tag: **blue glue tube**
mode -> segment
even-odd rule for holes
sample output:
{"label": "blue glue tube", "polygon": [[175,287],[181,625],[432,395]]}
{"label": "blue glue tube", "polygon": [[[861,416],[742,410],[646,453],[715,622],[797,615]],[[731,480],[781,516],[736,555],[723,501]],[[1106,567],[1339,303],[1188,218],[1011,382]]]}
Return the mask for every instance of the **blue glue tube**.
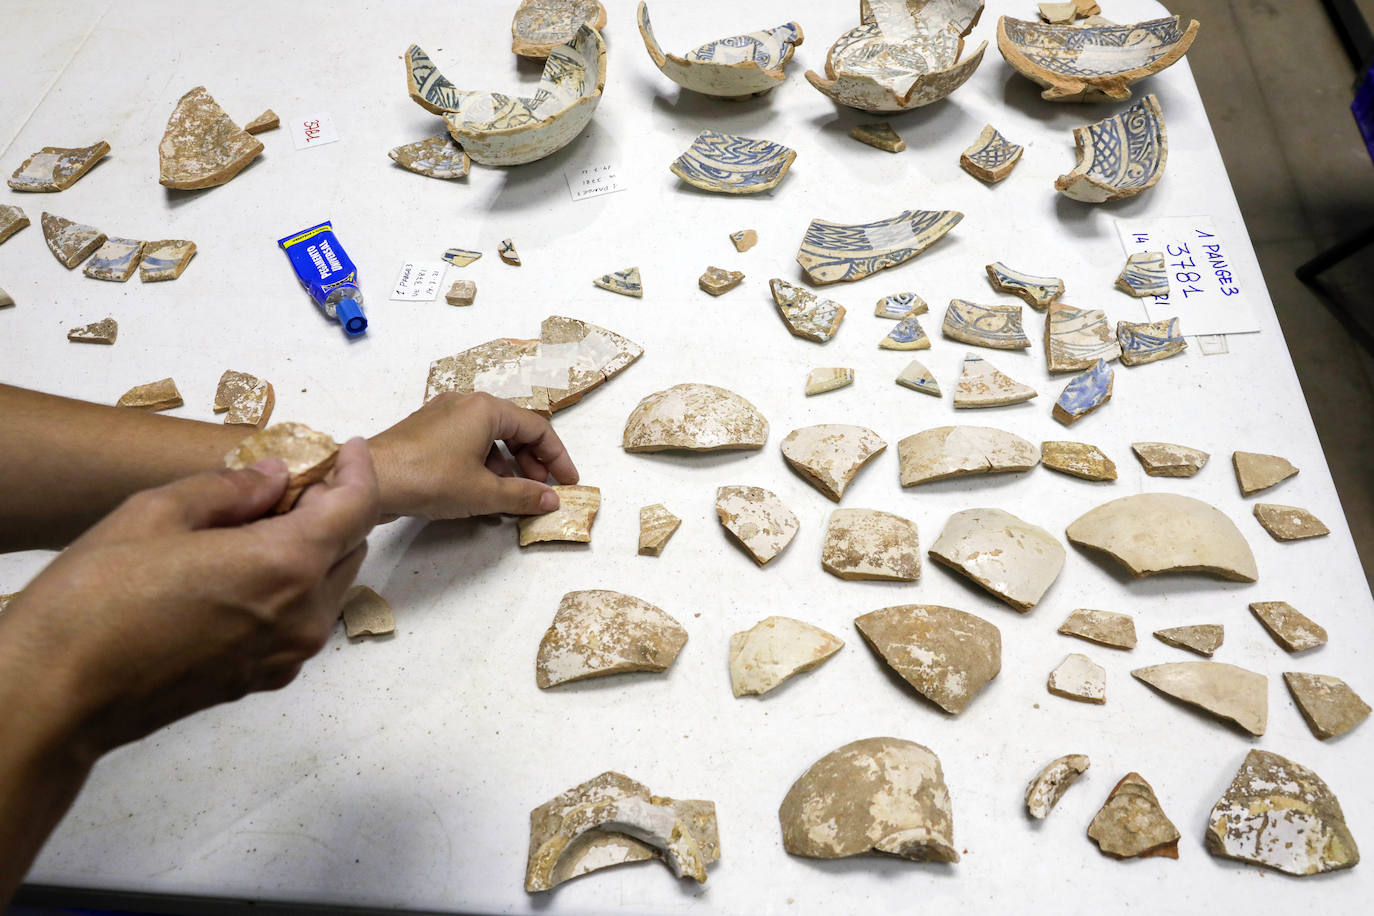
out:
{"label": "blue glue tube", "polygon": [[278,244],[287,254],[298,278],[318,306],[332,319],[339,321],[349,336],[358,336],[365,333],[368,323],[362,309],[363,295],[357,284],[357,270],[333,233],[331,224],[327,221],[279,240]]}

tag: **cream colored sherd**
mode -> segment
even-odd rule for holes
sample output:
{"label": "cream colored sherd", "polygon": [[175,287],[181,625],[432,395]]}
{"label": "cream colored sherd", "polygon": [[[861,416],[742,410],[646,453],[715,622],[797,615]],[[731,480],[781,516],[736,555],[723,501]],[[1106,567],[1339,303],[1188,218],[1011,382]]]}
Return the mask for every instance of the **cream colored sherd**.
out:
{"label": "cream colored sherd", "polygon": [[799,523],[794,513],[771,491],[758,487],[729,485],[717,489],[716,510],[720,523],[749,554],[759,566],[763,566],[780,553],[790,544],[799,529]]}
{"label": "cream colored sherd", "polygon": [[1099,610],[1079,608],[1073,611],[1060,626],[1057,632],[1115,649],[1129,650],[1134,648],[1137,642],[1133,619],[1128,615]]}
{"label": "cream colored sherd", "polygon": [[964,575],[1017,610],[1024,612],[1034,607],[1057,578],[1064,565],[1066,553],[1062,545],[1050,533],[1003,510],[994,508],[973,508],[953,514],[929,552],[932,558]]}
{"label": "cream colored sherd", "polygon": [[1027,786],[1025,797],[1027,812],[1032,818],[1041,819],[1046,817],[1072,784],[1090,767],[1089,757],[1081,754],[1070,754],[1056,759],[1041,770]]}
{"label": "cream colored sherd", "polygon": [[1298,468],[1291,464],[1288,460],[1278,456],[1239,451],[1234,451],[1232,457],[1235,474],[1243,496],[1248,496],[1274,486],[1298,473]]}
{"label": "cream colored sherd", "polygon": [[853,580],[918,581],[922,572],[917,528],[915,523],[894,514],[872,509],[835,509],[830,517],[822,550],[822,568],[841,579]]}
{"label": "cream colored sherd", "polygon": [[650,395],[641,400],[628,417],[623,434],[623,449],[628,452],[654,452],[672,449],[703,451],[762,448],[768,438],[768,422],[753,404],[734,392],[708,384],[684,383]]}
{"label": "cream colored sherd", "polygon": [[681,525],[681,519],[668,510],[661,503],[640,508],[640,530],[638,548],[639,555],[660,556],[669,541]]}
{"label": "cream colored sherd", "polygon": [[805,622],[783,616],[769,616],[750,629],[732,635],[729,644],[729,667],[734,697],[765,694],[795,675],[817,668],[842,648],[844,643],[828,632]]}
{"label": "cream colored sherd", "polygon": [[1256,503],[1253,509],[1253,514],[1263,528],[1277,541],[1291,541],[1324,536],[1330,533],[1329,528],[1308,510],[1299,507],[1276,504]]}
{"label": "cream colored sherd", "polygon": [[1081,702],[1100,705],[1106,703],[1106,670],[1086,656],[1078,653],[1071,653],[1049,675],[1047,683],[1048,692],[1056,696]]}
{"label": "cream colored sherd", "polygon": [[587,590],[565,593],[552,623],[541,640],[536,660],[536,682],[541,689],[583,679],[634,671],[660,672],[670,667],[687,640],[687,632],[675,619],[656,606],[633,596],[607,590]]}
{"label": "cream colored sherd", "polygon": [[264,459],[279,458],[286,463],[288,478],[286,490],[274,508],[276,514],[288,511],[307,487],[323,480],[334,465],[340,445],[331,438],[299,423],[285,422],[255,431],[225,456],[225,465],[231,469],[242,470]]}
{"label": "cream colored sherd", "polygon": [[1233,722],[1255,736],[1264,735],[1267,722],[1267,678],[1262,674],[1224,663],[1205,661],[1162,664],[1133,670],[1132,675],[1162,693],[1197,707],[1221,719]]}
{"label": "cream colored sherd", "polygon": [[849,484],[864,466],[888,447],[886,442],[874,431],[863,427],[839,424],[822,424],[796,429],[789,433],[781,443],[781,451],[788,464],[825,496],[837,502],[841,499]]}
{"label": "cream colored sherd", "polygon": [[1001,632],[987,620],[962,611],[938,605],[903,605],[880,609],[856,618],[855,624],[868,644],[895,671],[922,695],[948,713],[959,714],[984,685],[997,676],[1001,668]]}
{"label": "cream colored sherd", "polygon": [[954,477],[975,474],[1028,471],[1039,463],[1040,455],[1036,445],[1016,435],[993,428],[970,426],[945,426],[921,431],[898,442],[901,485],[906,487]]}
{"label": "cream colored sherd", "polygon": [[580,485],[553,486],[560,499],[559,508],[541,515],[521,517],[518,522],[519,545],[523,547],[540,542],[566,542],[587,543],[591,542],[591,529],[600,506],[600,488]]}
{"label": "cream colored sherd", "polygon": [[1210,457],[1208,453],[1198,449],[1170,443],[1156,442],[1134,442],[1132,448],[1147,476],[1181,478],[1192,477],[1200,471]]}
{"label": "cream colored sherd", "polygon": [[1210,658],[1224,641],[1224,625],[1203,624],[1168,628],[1155,631],[1153,635],[1166,645],[1191,651]]}
{"label": "cream colored sherd", "polygon": [[1119,781],[1089,825],[1088,836],[1097,843],[1102,853],[1115,859],[1155,857],[1178,858],[1177,844],[1181,834],[1164,813],[1152,788],[1138,773],[1130,772]]}
{"label": "cream colored sherd", "polygon": [[1118,560],[1136,577],[1168,572],[1201,571],[1234,581],[1255,582],[1258,574],[1254,557],[1247,542],[1233,522],[1217,509],[1196,499],[1175,494],[1145,493],[1113,500],[1087,512],[1069,525],[1066,534],[1072,543],[1104,552]]}
{"label": "cream colored sherd", "polygon": [[369,587],[358,585],[350,588],[345,594],[341,617],[344,623],[347,637],[375,636],[391,634],[395,629],[394,617],[392,609],[382,596]]}

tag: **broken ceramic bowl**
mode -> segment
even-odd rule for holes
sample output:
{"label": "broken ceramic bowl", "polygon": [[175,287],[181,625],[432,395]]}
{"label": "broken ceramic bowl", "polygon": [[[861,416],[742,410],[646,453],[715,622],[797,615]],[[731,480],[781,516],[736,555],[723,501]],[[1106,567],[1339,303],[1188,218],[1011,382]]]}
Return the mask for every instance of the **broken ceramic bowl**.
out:
{"label": "broken ceramic bowl", "polygon": [[574,681],[628,672],[662,672],[669,668],[688,639],[687,631],[671,616],[653,604],[633,596],[609,590],[594,589],[569,592],[562,597],[559,607],[539,646],[536,661],[536,683],[543,689]]}
{"label": "broken ceramic bowl", "polygon": [[1254,736],[1263,736],[1267,725],[1267,678],[1262,674],[1229,664],[1207,661],[1190,661],[1155,665],[1133,670],[1131,675],[1165,695],[1194,706],[1220,719],[1234,723]]}
{"label": "broken ceramic bowl", "polygon": [[842,34],[828,51],[824,76],[808,70],[805,77],[818,90],[843,105],[873,112],[896,112],[917,108],[944,98],[966,82],[980,64],[987,45],[984,41],[972,55],[962,58],[964,39],[981,15],[984,0],[862,0],[860,25]]}
{"label": "broken ceramic bowl", "polygon": [[953,513],[928,553],[933,559],[963,575],[1023,614],[1034,607],[1057,578],[1064,565],[1066,553],[1062,545],[1050,533],[1003,510],[995,508],[975,508]]}
{"label": "broken ceramic bowl", "polygon": [[708,384],[684,383],[647,396],[638,403],[627,419],[623,435],[623,449],[628,452],[654,452],[675,449],[694,451],[709,451],[762,448],[768,436],[768,422],[753,404],[734,392]]}
{"label": "broken ceramic bowl", "polygon": [[1045,89],[1041,97],[1050,101],[1119,101],[1131,98],[1130,83],[1169,67],[1187,52],[1200,26],[1194,19],[1185,26],[1180,15],[1131,24],[1079,27],[1024,21],[1003,16],[998,21],[997,45],[1005,59],[1016,70]]}
{"label": "broken ceramic bowl", "polygon": [[1112,500],[1084,514],[1068,526],[1066,533],[1070,542],[1109,554],[1122,563],[1136,578],[1167,572],[1201,571],[1234,581],[1255,582],[1258,574],[1253,553],[1240,531],[1230,519],[1214,507],[1191,497],[1165,493],[1143,493]]}
{"label": "broken ceramic bowl", "polygon": [[546,59],[553,49],[573,39],[579,26],[583,24],[599,31],[606,26],[607,14],[603,5],[597,0],[521,0],[512,19],[512,52],[519,56],[537,60]]}
{"label": "broken ceramic bowl", "polygon": [[753,194],[771,190],[781,182],[796,157],[795,151],[783,145],[770,141],[722,133],[708,129],[701,131],[691,146],[669,166],[670,170],[686,183],[705,191],[736,195]]}
{"label": "broken ceramic bowl", "polygon": [[795,258],[811,282],[817,285],[859,280],[885,268],[896,266],[916,256],[945,235],[963,219],[963,213],[956,211],[906,210],[893,217],[863,224],[842,224],[819,219],[812,219]]}
{"label": "broken ceramic bowl", "polygon": [[662,72],[680,86],[708,96],[724,99],[741,99],[766,93],[785,79],[784,68],[804,39],[801,27],[795,22],[788,22],[774,28],[724,38],[709,42],[681,56],[663,52],[653,32],[646,3],[640,2],[637,11],[638,27],[649,56]]}
{"label": "broken ceramic bowl", "polygon": [[1069,198],[1088,203],[1099,203],[1133,197],[1154,186],[1162,175],[1167,161],[1168,145],[1164,118],[1155,94],[1150,94],[1121,113],[1073,130],[1079,160],[1074,169],[1056,180],[1054,187]]}
{"label": "broken ceramic bowl", "polygon": [[898,444],[901,486],[907,487],[964,475],[1029,471],[1040,462],[1039,447],[1016,435],[993,428],[970,426],[945,426],[925,430],[902,439]]}

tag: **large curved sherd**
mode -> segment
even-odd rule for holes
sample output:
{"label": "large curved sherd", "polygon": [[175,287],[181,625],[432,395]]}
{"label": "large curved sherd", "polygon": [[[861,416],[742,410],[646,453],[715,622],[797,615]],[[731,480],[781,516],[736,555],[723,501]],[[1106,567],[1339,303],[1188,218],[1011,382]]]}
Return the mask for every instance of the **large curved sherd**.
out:
{"label": "large curved sherd", "polygon": [[536,681],[541,689],[583,679],[636,671],[660,672],[670,667],[687,640],[687,632],[676,620],[658,607],[633,596],[613,591],[596,589],[570,592],[564,595],[552,623],[541,640],[536,661]]}
{"label": "large curved sherd", "polygon": [[1123,112],[1074,130],[1078,161],[1074,169],[1056,179],[1055,188],[1068,197],[1086,203],[1099,203],[1133,197],[1153,187],[1163,174],[1167,160],[1168,146],[1164,117],[1156,96],[1150,94]]}
{"label": "large curved sherd", "polygon": [[1144,493],[1112,500],[1082,515],[1068,526],[1066,533],[1070,542],[1107,553],[1120,562],[1136,577],[1169,572],[1201,571],[1234,581],[1252,582],[1257,580],[1257,566],[1249,545],[1235,524],[1219,510],[1197,499],[1176,494]]}
{"label": "large curved sherd", "polygon": [[1160,692],[1201,709],[1220,719],[1232,722],[1256,736],[1264,735],[1267,724],[1267,678],[1261,674],[1226,663],[1201,661],[1161,664],[1133,670],[1132,675]]}
{"label": "large curved sherd", "polygon": [[804,40],[802,29],[796,22],[788,22],[774,28],[717,39],[679,56],[662,50],[654,34],[646,3],[640,2],[636,13],[639,30],[646,49],[657,68],[681,87],[716,98],[741,99],[766,93],[785,80],[784,68]]}
{"label": "large curved sherd", "polygon": [[922,745],[896,738],[876,737],[850,743],[817,760],[792,786],[778,809],[785,851],[794,855],[831,859],[877,852],[918,861],[958,862],[960,857],[954,845],[952,809],[940,762],[934,753]]}
{"label": "large curved sherd", "polygon": [[598,0],[521,0],[512,18],[512,52],[519,56],[537,60],[547,58],[553,49],[573,39],[579,27],[584,24],[595,30],[605,29],[608,12]]}
{"label": "large curved sherd", "polygon": [[905,210],[895,216],[868,223],[845,224],[819,219],[811,220],[795,259],[812,283],[818,285],[859,280],[883,269],[899,265],[919,254],[944,236],[962,220],[964,213],[957,211]]}
{"label": "large curved sherd", "polygon": [[954,477],[976,474],[1029,471],[1039,463],[1040,453],[1036,445],[1016,435],[993,428],[970,426],[945,426],[925,430],[902,439],[898,444],[901,485],[906,487]]}
{"label": "large curved sherd", "polygon": [[948,713],[959,714],[982,687],[998,675],[1001,667],[1001,642],[998,627],[975,615],[939,605],[903,605],[880,609],[856,618],[855,623],[868,644],[888,665],[921,694]]}
{"label": "large curved sherd", "polygon": [[238,126],[216,102],[203,86],[197,86],[181,97],[168,121],[159,148],[160,184],[173,189],[202,189],[225,184],[264,151],[264,144]]}
{"label": "large curved sherd", "polygon": [[732,449],[759,449],[766,443],[769,428],[766,420],[753,404],[734,392],[708,384],[684,383],[644,397],[627,418],[623,436],[623,449],[628,452],[655,452],[673,449],[693,451],[716,451]]}
{"label": "large curved sherd", "polygon": [[929,553],[933,559],[965,576],[1017,610],[1024,612],[1033,608],[1056,579],[1064,565],[1066,552],[1054,536],[1042,529],[998,508],[973,508],[952,514]]}

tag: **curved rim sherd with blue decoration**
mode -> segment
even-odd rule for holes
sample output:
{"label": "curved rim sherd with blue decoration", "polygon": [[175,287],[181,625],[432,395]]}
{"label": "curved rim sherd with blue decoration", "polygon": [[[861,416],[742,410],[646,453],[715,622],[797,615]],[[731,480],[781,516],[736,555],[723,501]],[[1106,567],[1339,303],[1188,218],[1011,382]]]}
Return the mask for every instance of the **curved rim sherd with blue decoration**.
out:
{"label": "curved rim sherd with blue decoration", "polygon": [[786,174],[796,156],[796,151],[775,142],[703,130],[696,138],[691,147],[670,164],[670,170],[688,184],[706,191],[736,195],[760,193],[776,187]]}
{"label": "curved rim sherd with blue decoration", "polygon": [[1022,305],[983,305],[960,299],[951,299],[943,320],[942,331],[945,337],[973,345],[1005,350],[1026,349],[1031,345],[1024,331],[1022,321]]}
{"label": "curved rim sherd with blue decoration", "polygon": [[645,47],[656,66],[673,81],[684,88],[716,98],[738,99],[766,93],[785,79],[784,68],[804,40],[802,29],[796,22],[788,22],[776,27],[711,41],[680,56],[662,50],[654,35],[646,2],[642,2],[637,7],[637,22]]}
{"label": "curved rim sherd with blue decoration", "polygon": [[1164,252],[1137,252],[1129,255],[1126,264],[1116,282],[1117,287],[1135,297],[1142,298],[1149,296],[1167,296],[1170,290]]}
{"label": "curved rim sherd with blue decoration", "polygon": [[808,227],[796,259],[811,282],[818,285],[859,280],[880,270],[898,265],[916,256],[945,235],[963,219],[960,211],[906,210],[896,216],[868,223],[842,224],[814,218]]}
{"label": "curved rim sherd with blue decoration", "polygon": [[1149,94],[1119,114],[1073,130],[1079,160],[1074,169],[1056,180],[1054,187],[1066,196],[1086,203],[1098,203],[1133,197],[1154,186],[1163,174],[1167,160],[1168,146],[1164,118],[1156,96]]}
{"label": "curved rim sherd with blue decoration", "polygon": [[1188,347],[1181,332],[1179,317],[1173,317],[1149,323],[1138,323],[1119,321],[1116,328],[1116,336],[1122,352],[1121,361],[1129,366],[1141,365],[1178,355]]}

